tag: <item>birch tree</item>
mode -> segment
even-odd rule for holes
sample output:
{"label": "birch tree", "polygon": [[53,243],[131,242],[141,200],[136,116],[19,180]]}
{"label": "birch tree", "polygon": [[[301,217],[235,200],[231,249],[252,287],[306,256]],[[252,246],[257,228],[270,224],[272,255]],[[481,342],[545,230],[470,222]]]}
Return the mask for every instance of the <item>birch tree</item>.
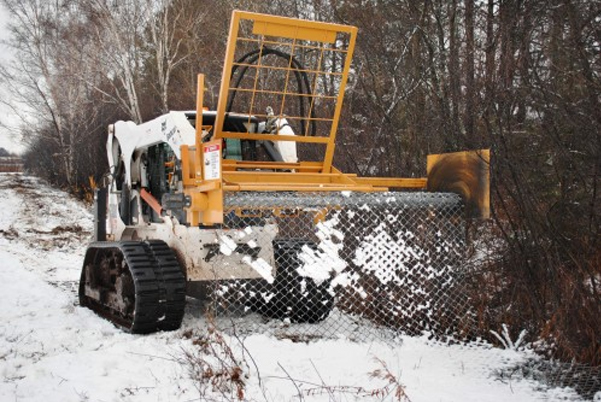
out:
{"label": "birch tree", "polygon": [[[27,111],[21,111],[24,125],[43,125],[48,127],[39,133],[45,142],[52,145],[47,151],[52,151],[52,159],[55,170],[61,171],[67,186],[76,186],[77,168],[75,157],[78,144],[85,132],[82,127],[91,116],[82,114],[81,104],[85,104],[86,88],[73,76],[73,70],[85,70],[86,63],[64,39],[72,32],[76,32],[76,26],[68,16],[70,8],[64,4],[35,0],[18,1],[14,0],[2,0],[11,17],[9,28],[11,38],[9,44],[17,55],[9,68],[4,70],[4,77],[12,83],[14,100]],[[29,131],[30,137],[25,140],[31,143],[39,139]]]}
{"label": "birch tree", "polygon": [[152,12],[147,10],[149,2],[142,0],[126,0],[115,2],[108,0],[84,0],[79,5],[86,16],[97,46],[88,53],[89,58],[93,60],[99,74],[104,74],[112,85],[112,91],[107,91],[95,85],[95,89],[101,92],[118,104],[131,120],[140,124],[143,120],[139,96],[144,56],[141,51],[148,14]]}

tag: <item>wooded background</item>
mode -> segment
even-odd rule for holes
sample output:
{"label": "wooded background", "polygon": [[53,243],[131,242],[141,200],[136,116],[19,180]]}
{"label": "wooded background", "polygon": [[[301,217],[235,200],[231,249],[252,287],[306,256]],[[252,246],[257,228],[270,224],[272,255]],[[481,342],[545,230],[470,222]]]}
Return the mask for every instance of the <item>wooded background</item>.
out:
{"label": "wooded background", "polygon": [[98,180],[107,170],[105,147],[107,125],[121,118],[141,122],[171,110],[190,110],[195,108],[196,74],[206,74],[205,104],[215,108],[231,11],[237,9],[354,25],[359,28],[358,41],[339,130],[335,165],[344,171],[363,175],[424,177],[426,154],[483,148],[492,148],[493,220],[470,223],[477,263],[470,267],[474,303],[483,335],[508,323],[514,335],[525,328],[537,347],[554,357],[601,365],[601,249],[600,245],[601,101],[601,1],[591,0],[277,0],[266,2],[239,0],[0,0],[11,14],[9,43],[16,55],[13,64],[1,68],[2,84],[11,89],[13,112],[23,118],[22,133],[29,147],[24,157],[27,170],[83,197],[90,192],[89,176]]}

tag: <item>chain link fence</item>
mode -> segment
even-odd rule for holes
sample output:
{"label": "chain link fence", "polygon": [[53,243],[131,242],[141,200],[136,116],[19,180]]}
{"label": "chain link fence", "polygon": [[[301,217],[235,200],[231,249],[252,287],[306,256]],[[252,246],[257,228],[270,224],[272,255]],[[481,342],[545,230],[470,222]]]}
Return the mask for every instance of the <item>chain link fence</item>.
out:
{"label": "chain link fence", "polygon": [[[295,325],[293,336],[303,338],[336,336],[345,333],[360,341],[374,335],[360,324],[368,321],[373,331],[417,335],[426,332],[436,337],[466,337],[474,330],[467,297],[461,286],[464,269],[465,225],[463,219],[463,206],[459,197],[452,194],[414,192],[394,193],[235,193],[226,197],[226,219],[221,236],[220,252],[212,261],[215,269],[232,264],[233,255],[255,269],[258,279],[220,281],[212,291],[213,310],[217,315],[234,310],[244,313],[258,313],[265,317],[278,319],[283,323],[311,325]],[[242,229],[246,232],[261,231],[267,237],[247,244],[238,242],[228,229]],[[261,247],[271,247],[272,260],[259,257]]]}
{"label": "chain link fence", "polygon": [[[359,341],[396,339],[398,335],[427,335],[432,339],[445,342],[470,341],[488,335],[483,333],[474,299],[474,274],[466,260],[466,229],[463,204],[458,196],[448,193],[403,192],[383,193],[240,193],[227,194],[225,201],[226,217],[218,248],[211,261],[214,269],[243,262],[254,269],[257,278],[210,282],[210,314],[232,318],[236,331],[271,333],[275,336],[299,341],[342,336]],[[551,386],[570,386],[590,400],[601,388],[598,368],[577,364],[569,364],[536,359],[497,376],[518,375],[541,381]],[[241,230],[247,234],[258,232],[253,241],[242,243],[236,234]],[[264,318],[257,321],[256,314]]]}

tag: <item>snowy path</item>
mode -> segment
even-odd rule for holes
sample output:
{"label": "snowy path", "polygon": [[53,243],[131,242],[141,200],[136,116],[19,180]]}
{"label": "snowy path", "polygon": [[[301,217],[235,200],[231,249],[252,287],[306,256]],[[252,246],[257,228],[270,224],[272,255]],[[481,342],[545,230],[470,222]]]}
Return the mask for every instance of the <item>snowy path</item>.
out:
{"label": "snowy path", "polygon": [[[12,174],[0,174],[0,361],[0,401],[152,401],[235,400],[235,390],[220,392],[191,378],[190,358],[218,369],[217,360],[200,352],[200,342],[192,342],[207,333],[207,324],[199,315],[197,304],[190,303],[182,328],[178,331],[142,336],[125,334],[77,303],[76,289],[83,254],[90,237],[91,215],[81,204],[29,177]],[[389,380],[370,376],[374,370],[388,368],[411,401],[506,401],[579,400],[570,390],[543,390],[539,384],[524,380],[500,381],[493,373],[526,357],[523,353],[489,348],[432,345],[421,339],[407,338],[395,345],[380,342],[357,343],[342,339],[294,343],[289,340],[279,340],[267,333],[255,333],[238,338],[225,337],[224,346],[230,347],[242,371],[241,380],[245,382],[245,400],[264,401],[349,401],[396,400],[394,394],[376,393],[383,390]],[[400,389],[391,384],[387,390]],[[223,359],[224,349],[217,349]]]}

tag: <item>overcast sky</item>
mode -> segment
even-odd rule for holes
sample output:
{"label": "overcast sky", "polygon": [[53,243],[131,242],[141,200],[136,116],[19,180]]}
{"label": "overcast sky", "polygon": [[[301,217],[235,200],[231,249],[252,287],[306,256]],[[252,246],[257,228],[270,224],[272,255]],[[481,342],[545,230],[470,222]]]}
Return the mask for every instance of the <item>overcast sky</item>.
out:
{"label": "overcast sky", "polygon": [[[2,4],[0,4],[0,38],[3,40],[7,39],[7,33],[6,24],[8,19],[7,14],[7,12]],[[4,59],[6,55],[6,49],[3,45],[1,53],[0,54],[0,59]]]}

